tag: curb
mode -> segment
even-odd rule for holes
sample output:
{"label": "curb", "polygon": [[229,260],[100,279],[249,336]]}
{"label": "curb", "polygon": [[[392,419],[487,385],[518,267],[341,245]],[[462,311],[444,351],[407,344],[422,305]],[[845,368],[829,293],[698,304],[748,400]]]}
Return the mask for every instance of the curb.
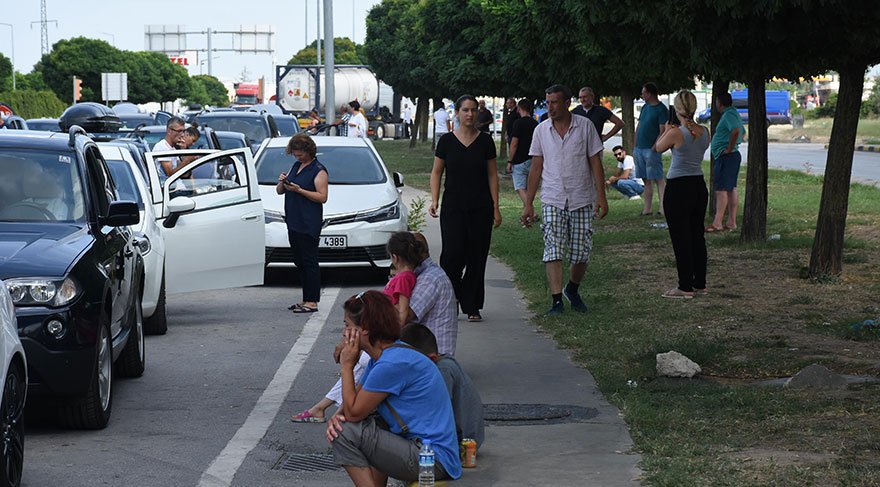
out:
{"label": "curb", "polygon": [[[858,145],[854,147],[855,151],[868,152],[880,152],[880,145],[875,145]],[[828,144],[825,144],[823,148],[828,149]]]}

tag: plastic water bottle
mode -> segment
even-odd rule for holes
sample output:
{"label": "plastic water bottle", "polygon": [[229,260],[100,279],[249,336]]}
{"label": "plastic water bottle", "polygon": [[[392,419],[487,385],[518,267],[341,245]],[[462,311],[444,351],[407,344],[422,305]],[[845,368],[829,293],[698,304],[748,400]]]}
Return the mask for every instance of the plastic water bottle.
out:
{"label": "plastic water bottle", "polygon": [[424,440],[419,455],[419,479],[418,483],[419,487],[434,487],[434,473],[435,457],[430,440]]}

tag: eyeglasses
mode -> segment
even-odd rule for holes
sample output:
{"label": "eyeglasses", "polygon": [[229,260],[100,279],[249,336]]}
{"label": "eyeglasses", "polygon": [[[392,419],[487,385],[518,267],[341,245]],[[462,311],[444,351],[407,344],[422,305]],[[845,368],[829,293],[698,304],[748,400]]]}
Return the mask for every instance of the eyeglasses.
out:
{"label": "eyeglasses", "polygon": [[621,152],[616,152],[613,154],[615,157],[619,157],[624,154]]}
{"label": "eyeglasses", "polygon": [[180,133],[185,131],[185,129],[183,128],[180,129],[168,128],[168,132],[169,131],[173,133]]}

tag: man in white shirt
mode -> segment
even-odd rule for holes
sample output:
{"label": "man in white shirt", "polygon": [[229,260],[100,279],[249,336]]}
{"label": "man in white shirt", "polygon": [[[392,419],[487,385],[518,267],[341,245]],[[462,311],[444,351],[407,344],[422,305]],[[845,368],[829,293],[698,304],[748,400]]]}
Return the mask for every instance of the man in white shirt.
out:
{"label": "man in white shirt", "polygon": [[404,134],[405,138],[410,138],[410,131],[412,126],[413,120],[413,114],[411,109],[407,103],[404,106],[403,114],[404,130]]}
{"label": "man in white shirt", "polygon": [[359,137],[363,138],[367,137],[368,131],[368,124],[366,118],[360,111],[360,106],[359,101],[355,100],[348,103],[352,110],[352,115],[348,122],[348,137]]}
{"label": "man in white shirt", "polygon": [[634,177],[635,166],[633,157],[627,154],[623,147],[619,145],[613,148],[613,153],[618,162],[618,169],[615,175],[608,178],[605,182],[606,188],[611,187],[617,190],[631,200],[641,200],[640,196],[644,191],[644,184],[642,179]]}
{"label": "man in white shirt", "polygon": [[[185,131],[185,121],[179,117],[175,116],[170,118],[166,124],[166,133],[165,137],[154,145],[153,152],[168,151],[172,151],[177,150],[179,145],[183,143],[183,138]],[[179,169],[183,167],[178,157],[168,157],[166,158],[156,159],[156,161],[160,182],[165,180]]]}
{"label": "man in white shirt", "polygon": [[441,103],[433,115],[434,121],[434,146],[436,147],[437,142],[441,136],[451,131],[452,129],[449,116],[446,110],[445,105]]}

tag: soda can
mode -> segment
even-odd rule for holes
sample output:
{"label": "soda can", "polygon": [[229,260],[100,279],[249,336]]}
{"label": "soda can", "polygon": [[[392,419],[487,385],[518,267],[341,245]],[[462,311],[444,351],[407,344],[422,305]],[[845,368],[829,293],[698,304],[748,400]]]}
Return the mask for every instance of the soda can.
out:
{"label": "soda can", "polygon": [[475,439],[465,438],[461,440],[462,464],[462,468],[472,468],[476,467],[476,461],[477,445]]}

